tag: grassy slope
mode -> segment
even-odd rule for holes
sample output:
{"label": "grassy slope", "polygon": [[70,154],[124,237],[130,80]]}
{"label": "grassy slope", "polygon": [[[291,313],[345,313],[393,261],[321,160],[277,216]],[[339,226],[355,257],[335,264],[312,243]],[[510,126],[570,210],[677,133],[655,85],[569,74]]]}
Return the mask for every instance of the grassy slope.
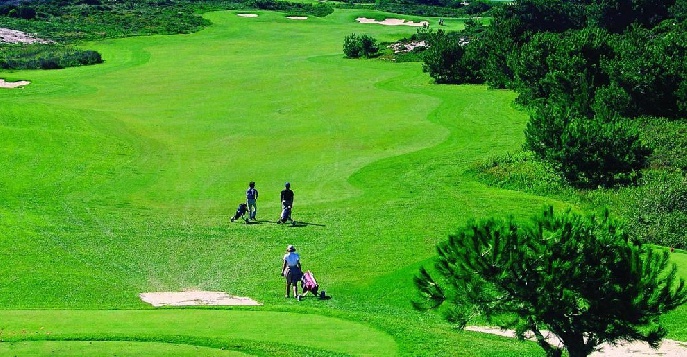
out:
{"label": "grassy slope", "polygon": [[[434,254],[434,244],[468,217],[498,214],[527,214],[549,201],[543,198],[490,188],[461,176],[473,160],[519,148],[526,117],[509,106],[514,94],[475,86],[435,86],[418,65],[342,59],[342,38],[352,32],[370,34],[383,41],[411,35],[415,28],[355,24],[355,11],[338,11],[325,19],[288,20],[275,13],[261,13],[259,18],[240,18],[227,12],[207,15],[216,25],[196,34],[125,39],[94,44],[107,60],[104,65],[56,71],[1,74],[9,78],[31,79],[32,84],[22,90],[0,91],[0,151],[0,197],[0,253],[4,263],[0,268],[0,306],[7,308],[143,309],[130,318],[134,327],[157,314],[138,300],[139,292],[188,289],[220,290],[257,299],[266,305],[256,310],[296,311],[361,322],[393,336],[385,350],[404,354],[527,355],[537,347],[472,333],[453,334],[436,316],[417,314],[410,309],[413,273]],[[333,299],[323,302],[284,302],[279,266],[284,247],[291,242],[300,249],[305,267],[312,270]],[[259,344],[251,353],[275,353],[269,337],[252,336],[242,327],[234,338],[217,331],[206,336],[191,324],[176,329],[203,341],[190,343],[215,348],[236,337]],[[260,224],[247,226],[227,222],[250,179],[258,182]],[[288,179],[296,192],[295,219],[309,224],[301,227],[281,227],[272,223],[279,212],[278,192]],[[92,333],[107,339],[117,332],[108,328],[81,330],[81,322],[64,326],[65,337]],[[0,327],[20,330],[22,319],[6,322],[14,311],[0,312]],[[240,310],[257,324],[266,325],[278,318]],[[363,325],[354,341],[373,349],[379,339],[368,339]],[[189,310],[168,310],[180,320],[193,318]],[[313,335],[324,340],[337,334],[315,328]],[[31,318],[50,320],[50,311]],[[358,354],[349,349],[329,351]],[[222,309],[211,314],[234,313]],[[180,342],[178,336],[164,341]]]}

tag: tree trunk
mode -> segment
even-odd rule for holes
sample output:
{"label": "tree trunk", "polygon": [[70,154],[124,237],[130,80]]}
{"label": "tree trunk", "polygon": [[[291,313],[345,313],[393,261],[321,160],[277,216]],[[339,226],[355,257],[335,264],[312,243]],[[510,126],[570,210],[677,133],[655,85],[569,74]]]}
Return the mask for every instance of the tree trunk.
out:
{"label": "tree trunk", "polygon": [[544,349],[547,357],[562,357],[562,349],[553,346],[547,342],[545,337],[541,333],[537,328],[531,328],[532,333],[533,332],[540,347]]}

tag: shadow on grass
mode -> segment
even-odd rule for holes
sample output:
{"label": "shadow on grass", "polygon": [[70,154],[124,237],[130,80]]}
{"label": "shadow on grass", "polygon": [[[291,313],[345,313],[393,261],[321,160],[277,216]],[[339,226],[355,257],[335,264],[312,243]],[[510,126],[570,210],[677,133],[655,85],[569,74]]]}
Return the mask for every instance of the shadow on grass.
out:
{"label": "shadow on grass", "polygon": [[278,221],[260,220],[252,221],[248,220],[243,222],[235,221],[237,223],[243,223],[247,225],[264,224],[264,223],[282,225],[290,227],[302,227],[313,226],[326,227],[326,225],[312,222],[297,221],[293,221],[286,223],[282,223]]}
{"label": "shadow on grass", "polygon": [[292,221],[291,224],[285,223],[282,224],[292,227],[300,227],[315,226],[324,227],[327,225],[316,223],[310,222],[296,221]]}

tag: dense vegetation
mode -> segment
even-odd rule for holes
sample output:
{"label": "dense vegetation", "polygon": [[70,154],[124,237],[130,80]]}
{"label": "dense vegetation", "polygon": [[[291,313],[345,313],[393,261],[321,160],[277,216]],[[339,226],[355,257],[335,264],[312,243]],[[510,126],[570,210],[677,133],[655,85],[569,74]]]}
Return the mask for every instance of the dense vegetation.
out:
{"label": "dense vegetation", "polygon": [[0,52],[0,69],[54,69],[102,63],[102,57],[98,52],[89,50],[80,50],[72,47],[55,45],[30,44],[26,45],[16,45],[4,46],[2,52]]}
{"label": "dense vegetation", "polygon": [[352,34],[344,38],[343,53],[349,58],[355,58],[364,57],[368,58],[373,57],[378,53],[379,49],[376,39],[368,35],[364,34],[360,35]]}
{"label": "dense vegetation", "polygon": [[[574,187],[585,189],[608,188],[639,184],[655,186],[650,180],[667,175],[653,174],[642,180],[649,170],[660,170],[685,178],[684,148],[687,144],[683,135],[687,113],[687,44],[684,0],[662,2],[658,4],[640,1],[561,1],[523,0],[514,4],[492,8],[493,22],[479,32],[447,33],[440,31],[430,38],[430,50],[424,56],[424,69],[439,83],[486,83],[495,88],[510,88],[518,93],[517,102],[531,114],[525,134],[525,148]],[[635,225],[645,227],[637,230],[650,241],[685,247],[684,239],[675,239],[680,230],[678,222],[687,220],[687,212],[678,207],[670,212],[670,220],[656,211],[640,219],[636,213],[626,213],[625,217]],[[669,189],[680,200],[687,199],[683,190]],[[663,182],[681,183],[683,178]],[[659,136],[670,137],[668,141],[658,140]]]}

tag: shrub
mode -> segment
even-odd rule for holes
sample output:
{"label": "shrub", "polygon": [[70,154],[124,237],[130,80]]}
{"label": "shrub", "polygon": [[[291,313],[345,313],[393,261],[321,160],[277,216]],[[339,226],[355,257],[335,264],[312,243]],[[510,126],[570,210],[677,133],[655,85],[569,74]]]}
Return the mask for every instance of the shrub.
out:
{"label": "shrub", "polygon": [[424,62],[423,67],[423,71],[428,73],[437,83],[448,84],[460,84],[465,83],[474,84],[483,82],[481,74],[481,66],[478,51],[472,51],[477,47],[471,47],[468,40],[463,34],[455,32],[446,32],[440,30],[435,33],[428,34],[428,47],[423,57]]}
{"label": "shrub", "polygon": [[619,184],[633,184],[639,177],[641,169],[646,167],[651,150],[640,142],[638,129],[622,119],[586,118],[564,108],[549,106],[541,106],[532,115],[525,131],[526,147],[534,152],[541,158],[554,164],[569,183],[575,186],[584,188],[609,187]]}
{"label": "shrub", "polygon": [[687,225],[687,174],[682,171],[664,171],[653,171],[645,176],[642,180],[642,185],[638,188],[629,192],[623,215],[629,227],[639,239],[654,244],[683,249],[687,249],[687,236],[684,229]]}
{"label": "shrub", "polygon": [[650,161],[650,165],[652,168],[673,170],[674,169],[687,170],[687,122],[683,121],[668,120],[664,118],[657,118],[644,117],[636,119],[641,127],[641,138],[653,151]]}
{"label": "shrub", "polygon": [[101,55],[95,51],[75,49],[67,46],[53,45],[29,44],[31,45],[15,45],[5,46],[0,54],[0,68],[5,69],[55,69],[78,66],[95,64],[103,62]]}
{"label": "shrub", "polygon": [[544,196],[550,196],[571,195],[571,190],[555,169],[549,163],[537,159],[532,151],[520,151],[490,158],[474,164],[471,170],[479,181],[486,183],[490,185],[502,188],[521,191]]}
{"label": "shrub", "polygon": [[343,51],[347,58],[359,58],[362,53],[362,49],[359,43],[358,38],[356,34],[352,34],[344,37]]}
{"label": "shrub", "polygon": [[353,58],[366,57],[368,58],[376,56],[379,50],[376,39],[368,35],[360,35],[352,34],[344,37],[343,51],[347,58]]}

